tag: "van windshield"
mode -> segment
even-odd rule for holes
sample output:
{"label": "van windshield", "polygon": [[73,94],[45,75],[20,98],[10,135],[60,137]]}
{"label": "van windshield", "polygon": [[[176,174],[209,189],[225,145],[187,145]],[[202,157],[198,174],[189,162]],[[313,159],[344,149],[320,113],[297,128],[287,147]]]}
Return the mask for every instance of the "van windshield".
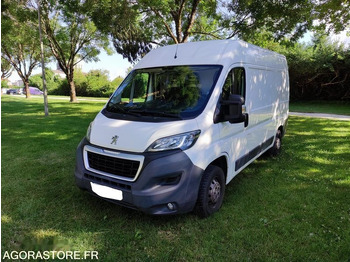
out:
{"label": "van windshield", "polygon": [[130,119],[140,118],[144,121],[161,118],[170,119],[186,119],[195,117],[201,113],[209,99],[222,67],[218,65],[197,65],[195,66],[181,66],[163,67],[133,70],[127,77],[110,98],[103,113],[108,117]]}

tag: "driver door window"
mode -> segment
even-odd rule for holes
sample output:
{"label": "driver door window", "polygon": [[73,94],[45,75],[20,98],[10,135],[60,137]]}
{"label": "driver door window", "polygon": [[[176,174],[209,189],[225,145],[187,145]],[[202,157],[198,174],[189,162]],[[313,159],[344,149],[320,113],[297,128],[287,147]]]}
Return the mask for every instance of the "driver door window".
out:
{"label": "driver door window", "polygon": [[238,67],[237,68],[233,68],[229,73],[226,79],[223,87],[222,96],[223,100],[227,100],[229,99],[229,95],[234,94],[241,95],[244,99],[245,97],[245,72],[244,68]]}

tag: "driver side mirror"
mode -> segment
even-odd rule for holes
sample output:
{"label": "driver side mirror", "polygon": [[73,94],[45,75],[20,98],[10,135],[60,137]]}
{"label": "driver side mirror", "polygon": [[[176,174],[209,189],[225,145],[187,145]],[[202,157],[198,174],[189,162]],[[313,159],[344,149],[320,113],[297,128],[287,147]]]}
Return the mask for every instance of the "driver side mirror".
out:
{"label": "driver side mirror", "polygon": [[221,100],[220,104],[221,104],[219,116],[215,117],[216,121],[214,121],[215,123],[220,122],[224,122],[228,121],[232,124],[233,123],[238,123],[245,122],[245,128],[248,124],[248,115],[247,113],[243,113],[242,110],[244,103],[244,99],[241,95],[231,94],[228,100]]}

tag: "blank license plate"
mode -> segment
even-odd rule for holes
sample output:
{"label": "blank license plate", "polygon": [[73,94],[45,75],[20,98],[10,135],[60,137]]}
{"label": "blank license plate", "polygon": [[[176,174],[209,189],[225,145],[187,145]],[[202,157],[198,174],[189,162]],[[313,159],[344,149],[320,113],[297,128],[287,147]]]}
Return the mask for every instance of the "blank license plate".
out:
{"label": "blank license plate", "polygon": [[93,192],[102,197],[105,198],[122,201],[121,200],[123,199],[123,192],[120,190],[97,184],[90,182],[91,186]]}

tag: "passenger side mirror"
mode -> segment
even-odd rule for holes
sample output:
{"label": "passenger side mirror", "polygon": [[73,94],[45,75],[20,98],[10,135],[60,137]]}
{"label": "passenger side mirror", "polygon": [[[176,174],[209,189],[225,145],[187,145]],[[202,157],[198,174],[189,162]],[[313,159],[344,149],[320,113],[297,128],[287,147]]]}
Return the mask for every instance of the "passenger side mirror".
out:
{"label": "passenger side mirror", "polygon": [[220,113],[218,117],[216,117],[217,120],[213,122],[224,122],[228,121],[232,124],[233,123],[238,123],[245,122],[245,128],[248,124],[248,115],[247,113],[243,113],[242,110],[244,103],[244,99],[243,97],[239,95],[231,94],[228,100],[222,100],[221,102]]}

